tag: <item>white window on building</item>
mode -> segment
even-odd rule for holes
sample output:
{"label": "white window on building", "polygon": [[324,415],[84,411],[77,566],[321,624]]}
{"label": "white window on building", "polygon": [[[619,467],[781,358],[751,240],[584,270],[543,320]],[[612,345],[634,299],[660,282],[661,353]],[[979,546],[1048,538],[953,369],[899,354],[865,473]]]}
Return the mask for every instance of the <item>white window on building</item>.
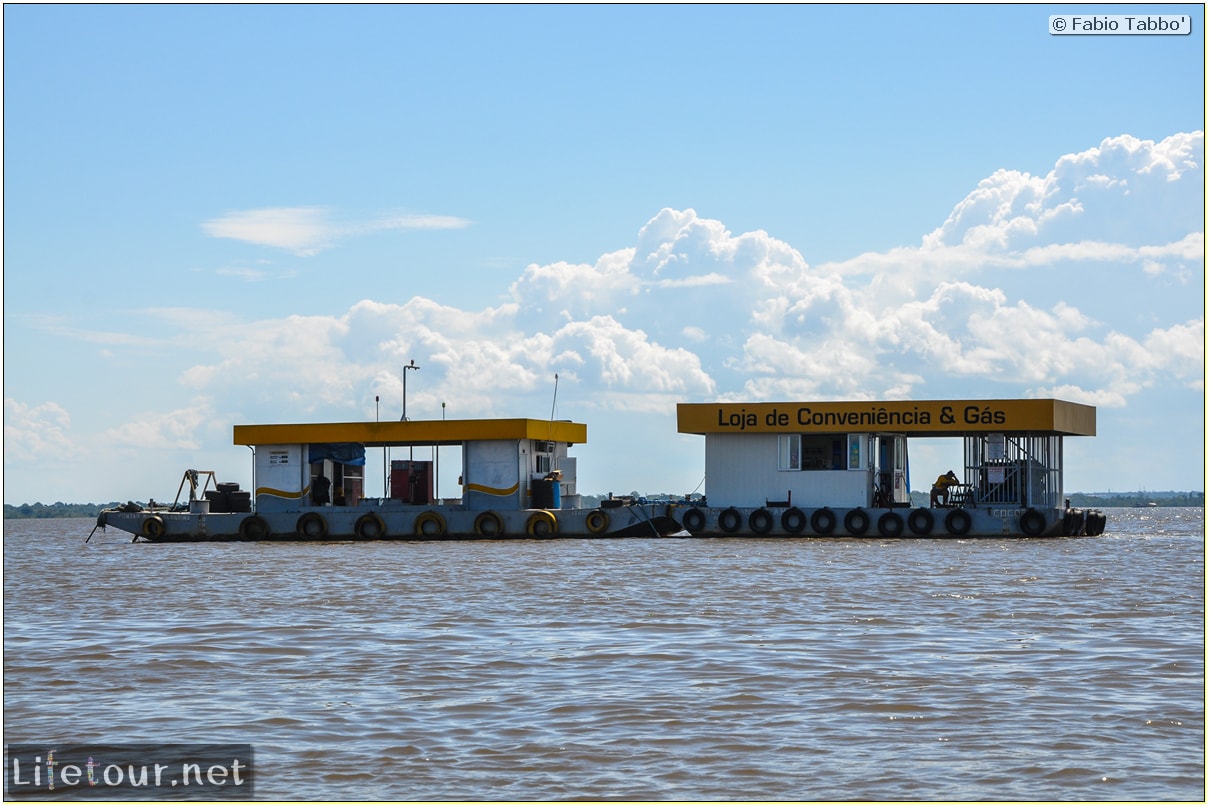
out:
{"label": "white window on building", "polygon": [[801,460],[801,434],[784,434],[778,436],[778,469],[782,471],[794,471],[802,469]]}
{"label": "white window on building", "polygon": [[853,434],[848,436],[848,469],[853,470],[858,470],[863,469],[864,465],[862,457],[864,437],[858,434]]}

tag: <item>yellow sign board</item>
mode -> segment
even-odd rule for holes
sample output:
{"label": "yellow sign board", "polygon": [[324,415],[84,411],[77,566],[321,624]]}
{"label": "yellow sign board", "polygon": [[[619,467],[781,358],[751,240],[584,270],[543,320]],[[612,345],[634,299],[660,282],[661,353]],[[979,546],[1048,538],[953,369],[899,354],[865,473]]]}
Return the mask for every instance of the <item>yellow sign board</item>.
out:
{"label": "yellow sign board", "polygon": [[1006,400],[890,401],[677,404],[678,432],[701,434],[741,433],[894,433],[918,436],[958,436],[969,433],[1021,433],[1095,436],[1095,407],[1053,399]]}

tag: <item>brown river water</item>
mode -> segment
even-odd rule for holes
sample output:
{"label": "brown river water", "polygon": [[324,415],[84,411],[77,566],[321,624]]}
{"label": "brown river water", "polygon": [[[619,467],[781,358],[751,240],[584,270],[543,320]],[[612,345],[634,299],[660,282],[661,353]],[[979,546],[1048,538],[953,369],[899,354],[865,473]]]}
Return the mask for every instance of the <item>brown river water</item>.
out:
{"label": "brown river water", "polygon": [[11,520],[4,523],[4,731],[6,744],[232,742],[255,746],[255,799],[296,800],[1203,800],[1205,796],[1205,514],[1203,509],[1111,509],[1104,537],[1056,539],[683,539],[138,545],[114,530],[91,537],[92,520]]}

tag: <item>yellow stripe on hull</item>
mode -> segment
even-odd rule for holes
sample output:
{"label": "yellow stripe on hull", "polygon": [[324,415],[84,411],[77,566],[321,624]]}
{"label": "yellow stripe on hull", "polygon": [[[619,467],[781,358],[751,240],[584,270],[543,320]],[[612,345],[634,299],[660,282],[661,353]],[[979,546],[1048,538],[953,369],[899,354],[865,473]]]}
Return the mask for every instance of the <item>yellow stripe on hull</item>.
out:
{"label": "yellow stripe on hull", "polygon": [[519,491],[519,482],[508,488],[494,488],[483,485],[473,484],[469,484],[465,485],[468,492],[476,492],[489,495],[502,496],[507,496],[515,494]]}
{"label": "yellow stripe on hull", "polygon": [[256,492],[257,496],[264,495],[270,495],[287,499],[301,499],[305,497],[308,491],[285,491],[267,487],[259,487]]}

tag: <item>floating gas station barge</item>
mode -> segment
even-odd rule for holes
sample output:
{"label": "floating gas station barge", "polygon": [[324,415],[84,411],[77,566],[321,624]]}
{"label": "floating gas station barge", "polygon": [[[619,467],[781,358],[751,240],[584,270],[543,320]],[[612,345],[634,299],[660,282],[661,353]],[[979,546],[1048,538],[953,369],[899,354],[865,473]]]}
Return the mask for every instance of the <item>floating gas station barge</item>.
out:
{"label": "floating gas station barge", "polygon": [[[1102,534],[1106,520],[1098,510],[1073,509],[1065,501],[1063,487],[1064,437],[1096,435],[1095,407],[1053,399],[873,402],[687,403],[677,406],[678,431],[705,436],[705,500],[652,504],[620,499],[585,508],[577,488],[577,463],[568,448],[587,441],[587,425],[567,421],[510,419],[235,425],[233,443],[253,449],[253,494],[231,483],[217,483],[213,471],[186,471],[173,506],[131,504],[101,512],[97,527],[114,526],[148,542],[606,537],[800,536],[805,537],[1052,537]],[[443,500],[434,495],[434,461],[392,461],[381,499],[364,496],[367,450],[383,449],[384,477],[390,448],[432,448],[436,460],[440,446],[461,448],[461,496]],[[959,438],[965,447],[961,473],[937,479],[928,507],[912,503],[908,443],[913,438]],[[187,482],[189,501],[178,501]]]}

